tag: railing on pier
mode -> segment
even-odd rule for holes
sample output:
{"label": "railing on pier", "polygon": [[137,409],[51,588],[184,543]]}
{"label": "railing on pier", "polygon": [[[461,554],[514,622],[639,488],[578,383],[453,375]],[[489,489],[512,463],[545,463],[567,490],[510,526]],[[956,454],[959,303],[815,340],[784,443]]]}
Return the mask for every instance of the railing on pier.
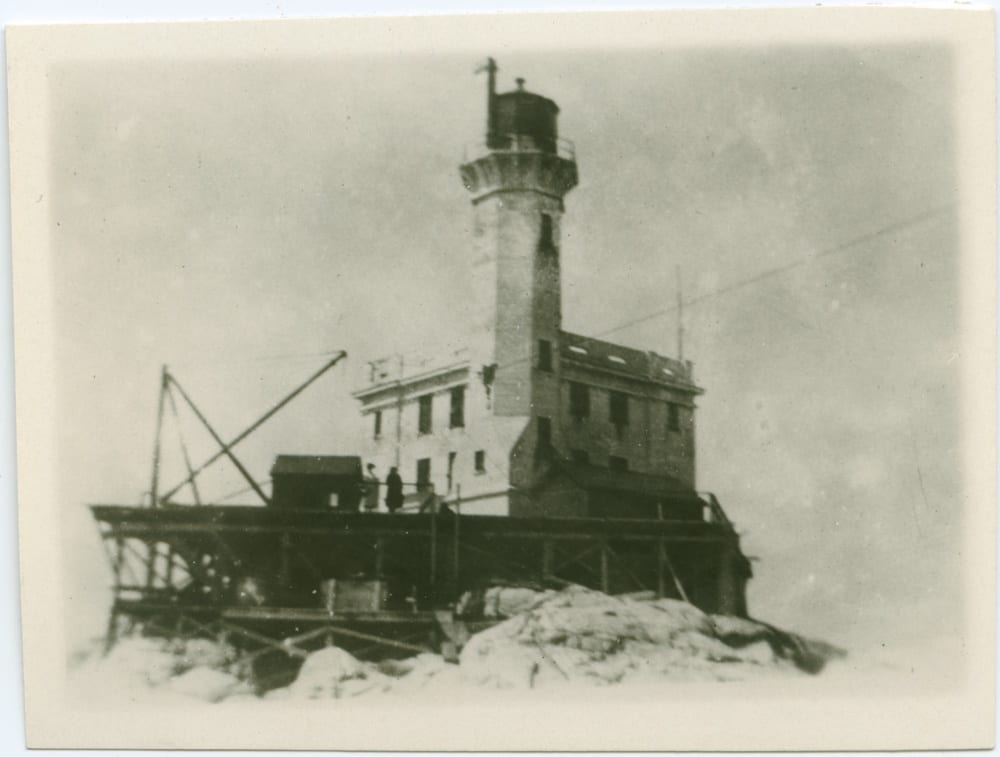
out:
{"label": "railing on pier", "polygon": [[721,525],[731,531],[735,531],[734,525],[725,512],[714,493],[708,492],[698,492],[698,495],[704,504],[703,512],[705,521],[709,523],[715,523]]}

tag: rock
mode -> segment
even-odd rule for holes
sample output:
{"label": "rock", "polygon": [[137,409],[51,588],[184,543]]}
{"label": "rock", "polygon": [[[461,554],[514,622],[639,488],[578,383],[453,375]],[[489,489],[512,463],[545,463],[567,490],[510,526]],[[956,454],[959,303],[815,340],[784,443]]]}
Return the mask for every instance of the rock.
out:
{"label": "rock", "polygon": [[200,666],[191,669],[184,673],[172,679],[169,684],[170,689],[176,693],[195,698],[208,702],[217,702],[237,693],[248,694],[248,687],[235,677],[229,674],[206,667]]}
{"label": "rock", "polygon": [[821,667],[827,650],[767,625],[746,619],[710,616],[690,604],[672,599],[641,601],[626,597],[614,597],[580,587],[573,587],[537,598],[528,609],[472,637],[460,653],[462,679],[475,685],[502,688],[532,688],[558,682],[584,682],[602,686],[634,679],[684,680],[735,680],[783,669],[813,672]]}
{"label": "rock", "polygon": [[485,591],[483,615],[490,618],[499,617],[511,617],[534,607],[541,601],[551,596],[553,591],[540,592],[528,588],[518,587],[494,586]]}
{"label": "rock", "polygon": [[234,662],[237,657],[235,650],[229,645],[206,639],[193,638],[179,641],[175,653],[179,658],[179,664],[185,669],[203,667],[218,670],[225,670]]}
{"label": "rock", "polygon": [[[294,698],[316,699],[337,698],[345,693],[355,690],[356,686],[346,687],[344,682],[369,677],[365,665],[344,650],[334,646],[329,646],[312,653],[306,659],[292,685],[288,687],[290,696]],[[372,675],[382,675],[373,670]]]}
{"label": "rock", "polygon": [[119,675],[131,679],[136,683],[154,687],[167,683],[179,670],[181,665],[176,655],[172,654],[167,643],[162,640],[138,636],[121,639],[112,649],[107,656],[97,662],[97,666],[112,675]]}

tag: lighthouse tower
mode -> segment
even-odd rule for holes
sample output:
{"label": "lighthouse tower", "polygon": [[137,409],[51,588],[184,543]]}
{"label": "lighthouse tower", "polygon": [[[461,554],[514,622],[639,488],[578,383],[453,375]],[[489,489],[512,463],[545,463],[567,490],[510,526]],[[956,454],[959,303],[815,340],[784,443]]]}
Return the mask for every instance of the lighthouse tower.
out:
{"label": "lighthouse tower", "polygon": [[[485,138],[460,167],[461,178],[470,195],[473,208],[473,296],[469,299],[470,359],[491,396],[492,416],[529,419],[519,444],[525,476],[539,457],[558,444],[559,416],[561,305],[560,280],[560,231],[565,196],[578,182],[577,166],[571,145],[559,139],[557,127],[558,107],[552,100],[525,90],[523,79],[518,79],[515,91],[496,93],[496,63],[490,58],[487,64],[487,118]],[[521,467],[512,461],[511,479],[522,478],[515,469]]]}
{"label": "lighthouse tower", "polygon": [[497,65],[490,59],[485,67],[487,75],[485,131],[476,146],[467,149],[459,170],[472,205],[473,233],[465,263],[470,266],[469,290],[451,294],[466,333],[459,349],[371,362],[363,387],[354,393],[372,425],[365,455],[381,474],[396,466],[414,507],[424,506],[429,498],[461,503],[462,513],[518,517],[697,518],[703,507],[695,492],[695,399],[702,391],[694,382],[690,362],[569,332],[562,326],[560,234],[566,196],[579,180],[573,147],[558,136],[559,107],[552,100],[526,90],[522,79],[511,91],[496,92]]}

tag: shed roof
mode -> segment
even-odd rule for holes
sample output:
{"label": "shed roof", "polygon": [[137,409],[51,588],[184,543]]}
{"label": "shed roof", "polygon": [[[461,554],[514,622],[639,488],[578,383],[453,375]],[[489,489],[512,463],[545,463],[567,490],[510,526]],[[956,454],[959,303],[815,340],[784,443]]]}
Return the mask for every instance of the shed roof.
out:
{"label": "shed roof", "polygon": [[584,489],[610,491],[653,497],[697,496],[695,489],[673,476],[640,473],[631,471],[616,471],[593,465],[563,461],[559,461],[553,468],[552,475],[556,477],[561,475]]}
{"label": "shed roof", "polygon": [[278,455],[271,470],[271,475],[316,475],[339,476],[361,476],[361,458],[357,456]]}

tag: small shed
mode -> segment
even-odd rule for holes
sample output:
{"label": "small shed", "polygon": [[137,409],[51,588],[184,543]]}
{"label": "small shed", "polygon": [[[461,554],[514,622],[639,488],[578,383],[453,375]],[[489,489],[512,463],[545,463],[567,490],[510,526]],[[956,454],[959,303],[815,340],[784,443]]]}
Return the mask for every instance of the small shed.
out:
{"label": "small shed", "polygon": [[272,506],[285,509],[336,509],[344,511],[357,511],[361,496],[362,474],[361,458],[356,456],[278,455],[271,470],[273,486]]}

